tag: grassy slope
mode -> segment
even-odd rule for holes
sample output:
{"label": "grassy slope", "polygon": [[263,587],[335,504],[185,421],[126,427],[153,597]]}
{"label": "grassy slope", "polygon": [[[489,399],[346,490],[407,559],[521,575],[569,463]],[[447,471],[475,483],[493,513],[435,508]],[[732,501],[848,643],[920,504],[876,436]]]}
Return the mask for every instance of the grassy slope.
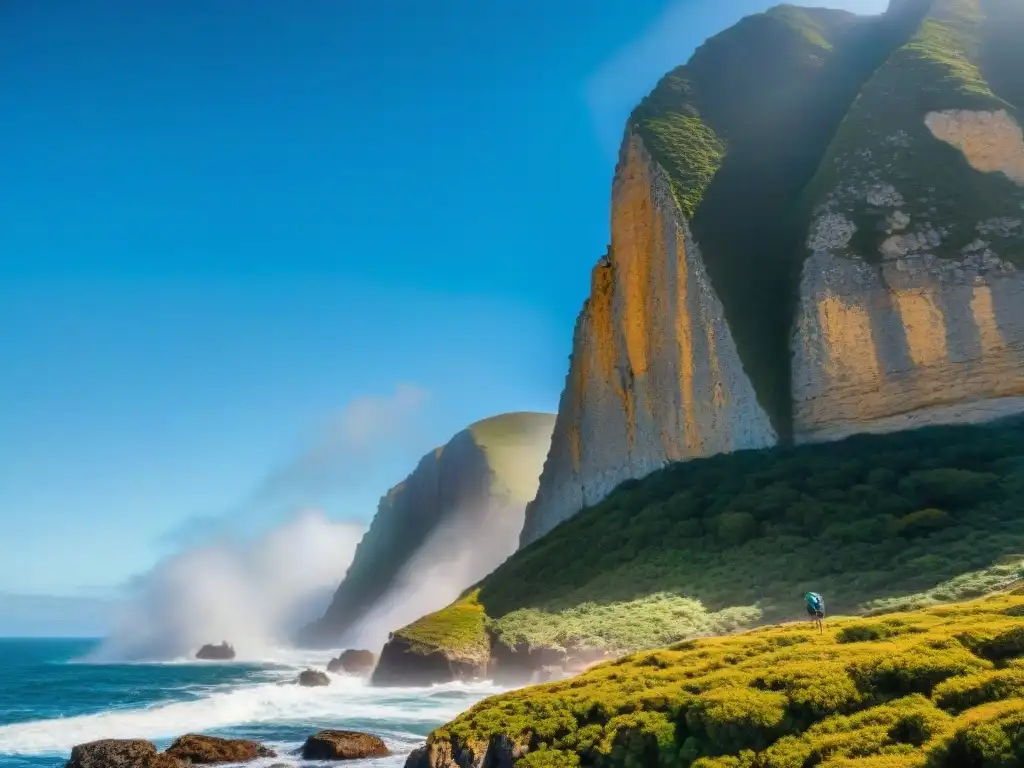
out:
{"label": "grassy slope", "polygon": [[555,414],[528,412],[517,412],[497,416],[473,424],[468,428],[475,441],[483,450],[496,479],[511,496],[513,500],[526,504],[536,495],[539,479],[549,448],[555,420]]}
{"label": "grassy slope", "polygon": [[486,628],[487,617],[482,606],[477,602],[477,592],[471,592],[443,610],[428,615],[397,631],[395,635],[409,641],[411,650],[415,653],[426,655],[442,648],[449,658],[470,661],[486,660],[489,650]]}
{"label": "grassy slope", "polygon": [[[979,237],[975,225],[987,219],[1006,216],[1019,219],[1024,201],[1024,190],[1001,174],[983,174],[972,169],[960,151],[932,137],[923,120],[927,112],[954,109],[989,111],[1005,109],[1019,119],[1016,107],[992,91],[987,74],[1000,83],[1009,96],[1024,95],[1024,60],[1018,44],[1002,38],[1002,30],[1024,28],[1024,3],[1012,7],[1001,0],[935,0],[931,12],[908,43],[897,50],[865,86],[836,135],[806,196],[808,206],[831,201],[834,209],[847,215],[859,228],[852,250],[870,262],[879,259],[878,249],[885,237],[886,210],[870,207],[861,192],[865,186],[882,182],[892,184],[906,201],[902,209],[916,225],[928,222],[945,231],[943,244],[933,252],[940,257],[959,257],[961,249]],[[1024,241],[997,243],[999,255],[1024,265]]]}
{"label": "grassy slope", "polygon": [[1014,578],[1024,555],[1024,420],[1015,420],[984,427],[946,427],[889,435],[864,435],[833,444],[725,455],[673,465],[640,481],[628,481],[601,503],[586,510],[509,559],[479,585],[477,596],[497,634],[510,646],[524,641],[537,646],[600,647],[624,650],[662,646],[682,638],[725,631],[799,615],[804,590],[822,591],[832,611],[871,612],[977,596]]}
{"label": "grassy slope", "polygon": [[1024,760],[1024,596],[1006,595],[978,601],[889,616],[878,620],[830,620],[822,636],[805,623],[766,628],[740,635],[695,641],[606,663],[570,680],[518,690],[483,701],[432,735],[429,741],[436,745],[451,741],[480,755],[493,737],[504,737],[529,752],[515,768],[566,768],[577,765],[700,768],[1011,768]]}
{"label": "grassy slope", "polygon": [[750,123],[760,121],[759,107],[773,111],[771,101],[779,97],[784,82],[813,76],[833,49],[832,40],[854,17],[842,12],[781,6],[766,13],[751,16],[706,42],[695,54],[690,63],[667,74],[635,110],[629,121],[644,139],[653,155],[668,172],[679,207],[689,219],[695,215],[713,178],[721,166],[731,143],[752,140]]}

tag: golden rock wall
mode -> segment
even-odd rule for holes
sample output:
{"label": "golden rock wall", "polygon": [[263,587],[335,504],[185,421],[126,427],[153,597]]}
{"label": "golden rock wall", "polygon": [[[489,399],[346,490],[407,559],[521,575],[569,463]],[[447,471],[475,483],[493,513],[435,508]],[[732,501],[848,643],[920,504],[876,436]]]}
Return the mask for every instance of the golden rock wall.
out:
{"label": "golden rock wall", "polygon": [[651,159],[638,135],[626,136],[613,186],[610,252],[593,270],[591,293],[576,323],[572,360],[537,498],[528,506],[521,544],[526,545],[587,506],[598,502],[624,480],[641,477],[673,461],[773,444],[777,438],[742,368],[720,302],[711,285],[698,248],[672,196],[667,176]]}

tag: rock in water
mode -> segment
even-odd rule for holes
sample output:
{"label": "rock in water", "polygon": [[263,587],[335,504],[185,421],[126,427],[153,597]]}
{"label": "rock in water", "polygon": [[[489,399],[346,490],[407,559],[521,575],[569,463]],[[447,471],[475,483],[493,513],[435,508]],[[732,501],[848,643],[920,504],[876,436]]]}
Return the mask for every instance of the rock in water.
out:
{"label": "rock in water", "polygon": [[196,654],[196,659],[213,660],[230,660],[235,658],[235,652],[232,646],[225,641],[218,645],[209,644],[202,646]]}
{"label": "rock in water", "polygon": [[382,740],[375,736],[354,731],[334,730],[323,730],[308,738],[302,749],[302,758],[308,760],[348,760],[389,756],[390,752]]}
{"label": "rock in water", "polygon": [[150,742],[143,740],[107,739],[78,745],[74,747],[69,760],[66,764],[66,768],[186,768],[186,764],[171,755],[157,753],[156,747]]}
{"label": "rock in water", "polygon": [[[446,558],[458,556],[463,565],[458,569],[462,582],[451,582],[449,594],[429,593],[417,597],[417,608],[423,613],[438,609],[491,570],[516,550],[526,504],[533,498],[551,439],[554,416],[541,413],[510,413],[479,421],[454,436],[449,442],[424,456],[407,480],[392,488],[381,500],[371,526],[357,548],[354,559],[324,616],[300,633],[299,644],[315,646],[336,646],[341,636],[355,624],[394,586],[402,570],[443,524],[458,533],[444,541]],[[417,612],[396,618],[396,626],[414,620]]]}
{"label": "rock in water", "polygon": [[346,650],[338,657],[330,661],[327,668],[329,672],[336,673],[342,672],[355,675],[367,675],[372,672],[377,658],[372,652],[365,650]]}
{"label": "rock in water", "polygon": [[328,675],[321,671],[307,669],[300,673],[298,680],[298,685],[309,687],[318,687],[330,685],[330,679]]}
{"label": "rock in water", "polygon": [[240,763],[266,757],[276,757],[276,752],[254,741],[235,739],[228,739],[204,735],[188,734],[178,738],[167,750],[165,754],[193,764]]}

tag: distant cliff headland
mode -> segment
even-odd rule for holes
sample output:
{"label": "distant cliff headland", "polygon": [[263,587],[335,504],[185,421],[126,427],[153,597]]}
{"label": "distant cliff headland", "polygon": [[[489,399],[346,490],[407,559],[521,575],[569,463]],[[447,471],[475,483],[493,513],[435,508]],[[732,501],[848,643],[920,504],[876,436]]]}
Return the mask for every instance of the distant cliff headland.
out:
{"label": "distant cliff headland", "polygon": [[[365,624],[375,610],[380,614],[376,624],[393,622],[387,631],[426,612],[441,607],[465,588],[487,574],[516,549],[527,502],[533,498],[553,427],[554,415],[523,412],[500,415],[474,424],[422,458],[414,471],[382,498],[371,525],[357,549],[354,559],[324,616],[304,630],[299,638],[304,644],[335,647],[346,643],[373,644],[379,631]],[[429,584],[422,583],[432,570],[438,577]],[[388,602],[400,597],[406,605],[392,606]]]}

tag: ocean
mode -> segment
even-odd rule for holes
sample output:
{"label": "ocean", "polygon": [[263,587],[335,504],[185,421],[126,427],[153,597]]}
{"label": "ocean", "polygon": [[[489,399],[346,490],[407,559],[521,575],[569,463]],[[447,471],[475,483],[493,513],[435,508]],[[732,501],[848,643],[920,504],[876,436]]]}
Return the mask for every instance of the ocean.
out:
{"label": "ocean", "polygon": [[192,732],[258,740],[275,749],[280,757],[248,765],[272,764],[311,765],[290,754],[311,734],[322,728],[349,728],[379,735],[395,754],[389,758],[349,762],[345,765],[381,768],[403,765],[407,753],[422,743],[426,734],[481,699],[500,690],[487,684],[438,686],[426,689],[374,689],[355,677],[333,676],[330,687],[304,688],[290,684],[305,667],[324,668],[332,654],[283,650],[260,662],[208,662],[183,660],[163,663],[95,664],[82,661],[99,641],[55,639],[0,639],[0,768],[56,768],[63,765],[75,744],[106,738],[143,738],[164,749],[175,737]]}

